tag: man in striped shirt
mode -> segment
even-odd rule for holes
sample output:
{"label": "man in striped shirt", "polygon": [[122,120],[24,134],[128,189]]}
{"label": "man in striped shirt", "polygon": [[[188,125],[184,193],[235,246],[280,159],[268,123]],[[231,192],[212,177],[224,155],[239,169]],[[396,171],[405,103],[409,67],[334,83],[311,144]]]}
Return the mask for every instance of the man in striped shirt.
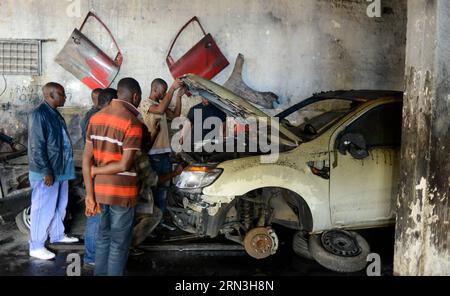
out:
{"label": "man in striped shirt", "polygon": [[83,174],[86,190],[86,215],[91,216],[100,210],[101,214],[100,223],[96,240],[95,275],[108,275],[115,276],[122,275],[127,261],[132,232],[134,213],[138,193],[137,178],[134,166],[135,153],[141,149],[143,131],[141,122],[137,117],[139,113],[137,109],[141,100],[141,89],[139,83],[131,78],[124,78],[119,82],[117,91],[118,99],[112,101],[110,105],[97,113],[92,117],[86,134],[86,144],[83,156]]}

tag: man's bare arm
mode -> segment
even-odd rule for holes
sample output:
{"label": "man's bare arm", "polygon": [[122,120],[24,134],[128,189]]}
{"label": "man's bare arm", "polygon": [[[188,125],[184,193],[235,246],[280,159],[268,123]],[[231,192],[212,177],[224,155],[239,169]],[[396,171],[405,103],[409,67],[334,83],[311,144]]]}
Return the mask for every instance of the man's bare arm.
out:
{"label": "man's bare arm", "polygon": [[86,209],[86,215],[91,216],[95,214],[95,202],[93,185],[93,181],[91,173],[91,169],[93,164],[93,146],[91,142],[86,142],[83,154],[82,161],[82,170],[86,193],[85,201]]}
{"label": "man's bare arm", "polygon": [[176,98],[176,102],[175,109],[172,111],[169,107],[166,111],[166,114],[168,118],[172,120],[173,119],[178,117],[181,115],[182,103],[182,96],[186,93],[186,89],[187,88],[183,87],[178,90]]}
{"label": "man's bare arm", "polygon": [[175,118],[180,116],[181,112],[181,98],[177,97],[176,105],[174,110],[172,111],[169,107],[166,111],[167,118],[171,120]]}
{"label": "man's bare arm", "polygon": [[117,162],[113,162],[105,166],[101,167],[95,167],[91,168],[93,169],[92,175],[94,176],[99,175],[113,175],[127,171],[131,169],[133,165],[134,161],[134,158],[136,154],[137,150],[124,150],[121,160]]}
{"label": "man's bare arm", "polygon": [[175,169],[175,170],[165,175],[158,176],[158,182],[159,184],[163,184],[166,182],[179,175],[183,172],[184,166],[180,164]]}

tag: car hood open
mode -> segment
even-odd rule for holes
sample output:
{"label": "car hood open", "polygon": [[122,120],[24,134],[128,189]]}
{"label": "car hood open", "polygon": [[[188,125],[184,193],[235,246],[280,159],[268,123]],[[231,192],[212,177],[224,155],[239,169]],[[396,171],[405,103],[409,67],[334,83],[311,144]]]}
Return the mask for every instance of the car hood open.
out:
{"label": "car hood open", "polygon": [[[267,114],[259,109],[243,98],[235,94],[226,88],[214,82],[202,78],[193,74],[186,74],[179,79],[187,86],[191,94],[201,96],[226,113],[227,115],[237,119],[242,119],[244,120],[251,117],[256,118],[264,117],[267,118],[272,118]],[[280,140],[283,144],[291,146],[298,146],[301,141],[297,136],[286,128],[282,122],[279,126],[279,131],[282,136]],[[270,124],[270,120],[267,120],[268,124]]]}

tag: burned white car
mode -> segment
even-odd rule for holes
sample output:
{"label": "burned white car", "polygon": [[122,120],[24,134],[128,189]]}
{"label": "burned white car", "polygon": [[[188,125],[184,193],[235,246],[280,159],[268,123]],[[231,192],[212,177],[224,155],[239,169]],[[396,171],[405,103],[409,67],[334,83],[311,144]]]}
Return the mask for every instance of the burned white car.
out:
{"label": "burned white car", "polygon": [[[298,231],[293,240],[294,251],[300,255],[314,259],[327,268],[342,272],[358,271],[365,267],[369,246],[365,240],[352,230],[385,226],[395,222],[395,189],[397,181],[401,138],[402,92],[392,91],[334,91],[317,94],[293,106],[276,116],[280,121],[280,154],[274,163],[261,163],[261,153],[184,153],[191,163],[177,179],[175,203],[170,209],[174,222],[185,231],[207,237],[222,235],[244,246],[248,254],[259,259],[272,255],[278,250],[278,237],[272,225],[277,224]],[[182,79],[192,93],[202,96],[232,117],[269,116],[253,105],[221,86],[193,75],[186,75]],[[328,111],[319,112],[297,126],[292,125],[286,119],[289,115],[307,110],[320,110],[324,105]]]}

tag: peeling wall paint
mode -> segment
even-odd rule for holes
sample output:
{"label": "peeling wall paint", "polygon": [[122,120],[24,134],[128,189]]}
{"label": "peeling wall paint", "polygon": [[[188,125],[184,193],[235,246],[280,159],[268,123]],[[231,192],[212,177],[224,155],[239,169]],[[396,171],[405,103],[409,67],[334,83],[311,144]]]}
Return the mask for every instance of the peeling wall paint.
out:
{"label": "peeling wall paint", "polygon": [[[426,179],[422,177],[419,184],[415,188],[416,192],[422,198],[411,202],[408,206],[410,214],[408,218],[410,221],[410,227],[406,229],[405,235],[409,237],[408,242],[408,250],[405,256],[395,256],[396,273],[404,275],[406,274],[413,275],[450,275],[450,258],[433,244],[435,234],[432,233],[429,226],[438,222],[440,218],[436,213],[435,208],[436,206],[430,203],[434,196],[430,191],[436,191],[429,188]],[[396,252],[402,252],[405,248],[396,246]],[[445,223],[448,227],[448,221]]]}
{"label": "peeling wall paint", "polygon": [[[165,61],[168,48],[176,33],[186,21],[195,15],[199,17],[207,31],[211,32],[227,58],[233,63],[238,53],[243,53],[247,59],[242,76],[249,86],[262,91],[272,91],[280,96],[281,109],[310,96],[314,92],[339,88],[354,89],[362,88],[403,89],[406,16],[406,0],[383,0],[382,4],[388,12],[380,18],[369,18],[366,14],[367,0],[344,1],[314,0],[281,0],[277,1],[261,0],[240,1],[236,0],[134,0],[81,0],[81,17],[69,17],[66,12],[71,2],[63,0],[0,0],[0,38],[32,38],[55,39],[43,44],[43,77],[7,76],[7,91],[0,98],[0,104],[8,103],[19,106],[35,104],[40,94],[39,87],[49,81],[55,80],[63,84],[69,96],[66,106],[86,106],[90,104],[89,90],[54,62],[54,58],[69,37],[74,27],[79,27],[87,11],[93,8],[109,27],[123,50],[124,63],[119,77],[132,76],[139,80],[143,87],[144,98],[148,95],[150,81],[156,76],[171,81]],[[179,56],[201,36],[199,29],[193,26],[186,31],[174,55]],[[97,27],[89,26],[85,33],[111,54],[114,50],[108,39]],[[225,82],[232,70],[232,64],[215,79],[219,83]],[[2,121],[0,130],[5,128],[6,121]],[[11,122],[10,131],[18,124]],[[0,78],[0,93],[4,83]]]}
{"label": "peeling wall paint", "polygon": [[449,75],[450,63],[450,41],[447,36],[450,31],[450,2],[439,0],[419,0],[408,2],[408,23],[406,65],[406,88],[404,102],[403,126],[400,179],[397,207],[397,218],[394,266],[394,275],[450,275],[450,258],[449,245],[450,237],[449,212],[449,188],[448,177],[450,170],[450,163],[447,158],[450,153],[450,123],[448,97],[450,93]]}

